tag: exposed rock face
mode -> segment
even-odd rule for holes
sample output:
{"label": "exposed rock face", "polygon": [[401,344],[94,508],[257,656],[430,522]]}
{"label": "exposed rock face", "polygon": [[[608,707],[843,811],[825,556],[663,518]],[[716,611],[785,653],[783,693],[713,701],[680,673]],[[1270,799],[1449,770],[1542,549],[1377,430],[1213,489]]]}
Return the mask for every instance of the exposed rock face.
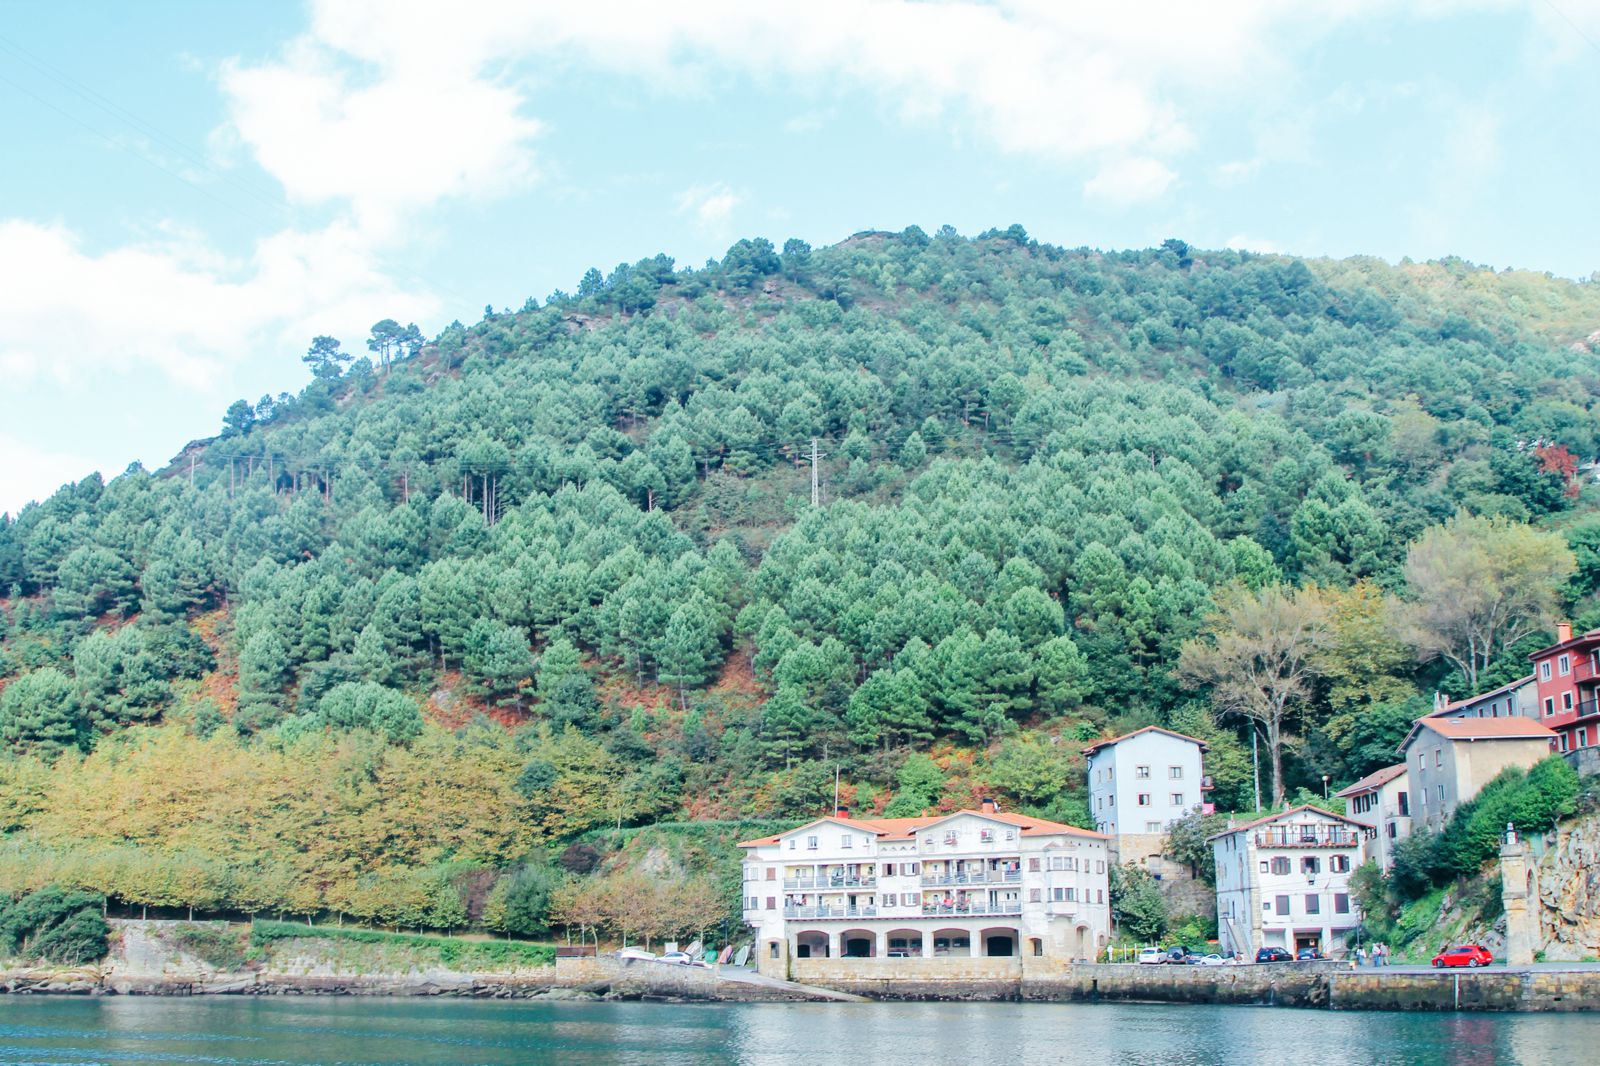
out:
{"label": "exposed rock face", "polygon": [[1553,846],[1548,847],[1537,868],[1537,890],[1540,906],[1540,933],[1546,958],[1553,961],[1570,961],[1600,957],[1600,816],[1589,816],[1560,831]]}

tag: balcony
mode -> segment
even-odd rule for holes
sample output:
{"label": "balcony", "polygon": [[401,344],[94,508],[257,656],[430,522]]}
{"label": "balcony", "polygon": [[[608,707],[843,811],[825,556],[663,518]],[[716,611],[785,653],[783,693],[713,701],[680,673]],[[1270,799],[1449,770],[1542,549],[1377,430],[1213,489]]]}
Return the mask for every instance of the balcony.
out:
{"label": "balcony", "polygon": [[1313,827],[1278,827],[1261,830],[1255,834],[1255,845],[1259,848],[1340,848],[1357,846],[1361,839],[1358,834],[1344,827],[1317,826]]}
{"label": "balcony", "polygon": [[1012,902],[986,902],[958,903],[949,905],[937,904],[923,904],[922,911],[923,916],[986,916],[997,915],[1014,916],[1022,914],[1022,907],[1019,901]]}
{"label": "balcony", "polygon": [[782,885],[786,891],[803,890],[817,890],[855,888],[873,888],[877,886],[877,876],[826,876],[814,878],[785,878]]}
{"label": "balcony", "polygon": [[924,872],[921,876],[921,884],[926,887],[958,886],[992,884],[1016,884],[1021,882],[1021,871],[1003,871],[993,870],[970,873],[946,874],[932,874]]}
{"label": "balcony", "polygon": [[879,908],[875,906],[785,906],[783,912],[785,919],[841,919],[877,917]]}
{"label": "balcony", "polygon": [[1578,702],[1575,711],[1575,716],[1573,720],[1575,722],[1600,715],[1600,701],[1592,698]]}

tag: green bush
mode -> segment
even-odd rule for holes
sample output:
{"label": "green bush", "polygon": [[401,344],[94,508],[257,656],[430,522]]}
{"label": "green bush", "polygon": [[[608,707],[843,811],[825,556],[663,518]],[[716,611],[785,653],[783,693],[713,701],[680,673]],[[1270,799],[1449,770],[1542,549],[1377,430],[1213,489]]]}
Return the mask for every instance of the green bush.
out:
{"label": "green bush", "polygon": [[307,939],[325,939],[353,943],[396,946],[420,950],[445,965],[470,964],[489,966],[544,966],[553,963],[555,949],[552,945],[510,941],[483,941],[393,933],[370,929],[304,925],[284,922],[256,921],[251,928],[251,944],[256,947],[265,947],[276,941]]}
{"label": "green bush", "polygon": [[109,928],[103,916],[104,898],[90,893],[67,891],[51,885],[0,908],[0,956],[19,957],[66,965],[80,965],[103,958],[109,950]]}
{"label": "green bush", "polygon": [[171,928],[163,937],[172,945],[218,970],[230,972],[242,969],[248,961],[245,937],[241,932],[226,926],[194,923],[184,923]]}

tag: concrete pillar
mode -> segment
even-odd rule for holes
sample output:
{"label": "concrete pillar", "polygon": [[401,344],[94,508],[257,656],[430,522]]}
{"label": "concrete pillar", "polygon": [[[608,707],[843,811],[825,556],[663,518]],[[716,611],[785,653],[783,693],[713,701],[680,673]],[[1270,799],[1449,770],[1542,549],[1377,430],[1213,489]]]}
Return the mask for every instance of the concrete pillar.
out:
{"label": "concrete pillar", "polygon": [[1539,936],[1537,902],[1532,893],[1532,875],[1526,843],[1520,839],[1513,826],[1508,824],[1500,853],[1503,907],[1506,920],[1506,938],[1508,963],[1513,966],[1530,966],[1533,962]]}
{"label": "concrete pillar", "polygon": [[836,959],[841,957],[841,943],[839,931],[830,931],[828,934],[828,953],[830,958]]}
{"label": "concrete pillar", "polygon": [[766,938],[758,941],[757,952],[757,971],[761,975],[783,980],[790,979],[790,960],[793,956],[793,945],[788,938]]}
{"label": "concrete pillar", "polygon": [[886,931],[880,931],[875,934],[875,941],[876,945],[874,953],[877,957],[882,958],[887,956],[888,948],[888,936]]}
{"label": "concrete pillar", "polygon": [[930,958],[934,957],[934,939],[929,930],[923,930],[921,934],[921,955],[925,958]]}

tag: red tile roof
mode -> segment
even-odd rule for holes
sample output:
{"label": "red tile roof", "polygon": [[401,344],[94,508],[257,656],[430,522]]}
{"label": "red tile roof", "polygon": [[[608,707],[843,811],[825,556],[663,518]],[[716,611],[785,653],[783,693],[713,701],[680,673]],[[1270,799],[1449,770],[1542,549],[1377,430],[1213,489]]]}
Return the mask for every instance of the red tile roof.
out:
{"label": "red tile roof", "polygon": [[1307,804],[1295,807],[1282,812],[1264,816],[1243,824],[1234,826],[1208,837],[1208,841],[1217,839],[1283,819],[1301,812],[1310,811],[1364,829],[1372,828],[1363,823],[1316,806]]}
{"label": "red tile roof", "polygon": [[1083,749],[1084,754],[1089,755],[1100,749],[1148,732],[1157,732],[1198,744],[1202,751],[1208,750],[1208,744],[1201,740],[1159,726],[1149,726],[1112,738],[1100,740]]}
{"label": "red tile roof", "polygon": [[1343,798],[1378,789],[1406,772],[1406,763],[1401,763],[1379,769],[1336,793],[1338,797]]}
{"label": "red tile roof", "polygon": [[742,848],[773,844],[783,836],[826,821],[857,829],[885,839],[896,840],[914,839],[919,831],[960,815],[969,815],[989,819],[1017,827],[1023,836],[1071,835],[1087,839],[1109,840],[1108,835],[1043,819],[1006,812],[989,812],[970,810],[961,810],[940,815],[904,818],[870,819],[830,817],[819,818],[777,835],[741,842],[737,846]]}
{"label": "red tile roof", "polygon": [[1524,717],[1496,718],[1440,718],[1426,717],[1417,720],[1398,749],[1404,751],[1423,728],[1427,728],[1452,741],[1474,741],[1545,739],[1555,738],[1556,734],[1548,727],[1539,722]]}

